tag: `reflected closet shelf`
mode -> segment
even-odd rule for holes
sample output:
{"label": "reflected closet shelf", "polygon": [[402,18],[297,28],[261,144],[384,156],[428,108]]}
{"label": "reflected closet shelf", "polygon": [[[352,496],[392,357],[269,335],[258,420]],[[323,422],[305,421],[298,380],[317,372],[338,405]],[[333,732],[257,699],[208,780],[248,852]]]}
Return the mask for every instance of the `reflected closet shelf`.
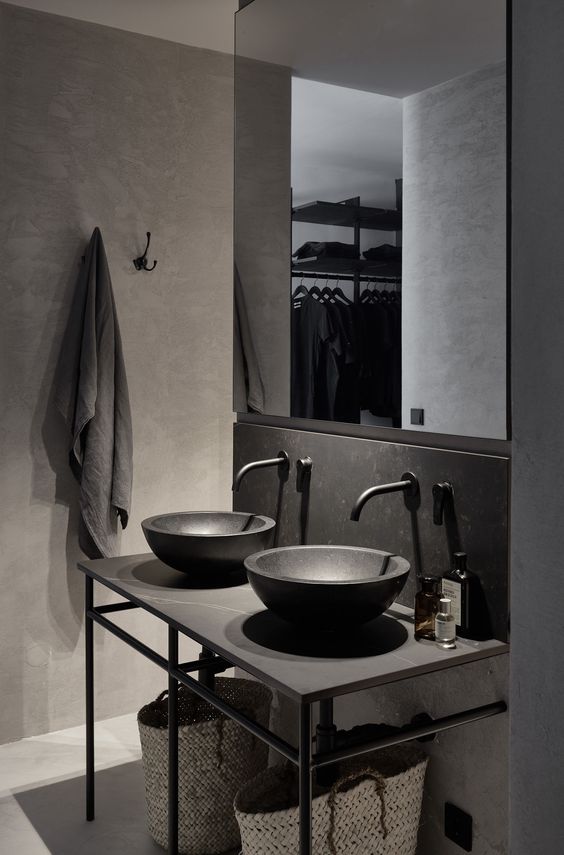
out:
{"label": "reflected closet shelf", "polygon": [[309,273],[351,275],[358,273],[365,277],[401,278],[402,273],[401,262],[354,260],[343,258],[321,258],[292,263],[292,274]]}
{"label": "reflected closet shelf", "polygon": [[339,203],[316,201],[295,207],[292,211],[292,221],[299,222],[347,227],[358,225],[363,229],[386,231],[398,231],[402,229],[402,214],[401,210],[377,208],[368,206],[356,205],[341,202]]}

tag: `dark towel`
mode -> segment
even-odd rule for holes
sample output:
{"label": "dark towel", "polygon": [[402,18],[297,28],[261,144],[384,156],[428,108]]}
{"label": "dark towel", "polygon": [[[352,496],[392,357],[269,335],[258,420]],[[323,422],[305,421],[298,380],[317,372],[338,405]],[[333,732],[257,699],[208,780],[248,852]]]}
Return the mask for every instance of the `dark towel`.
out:
{"label": "dark towel", "polygon": [[234,266],[234,368],[233,372],[234,394],[233,392],[235,412],[251,412],[263,414],[265,407],[265,392],[259,363],[251,332],[244,293],[237,266]]}
{"label": "dark towel", "polygon": [[402,261],[402,246],[398,247],[390,244],[383,244],[367,250],[363,253],[364,258],[368,260],[397,261]]}
{"label": "dark towel", "polygon": [[125,529],[130,511],[132,482],[132,432],[130,407],[121,340],[109,270],[100,230],[96,228],[92,235],[78,280],[59,361],[56,389],[56,405],[67,422],[71,434],[69,454],[71,468],[80,485],[81,530],[79,534],[80,546],[89,558],[110,557],[118,554],[117,516]]}

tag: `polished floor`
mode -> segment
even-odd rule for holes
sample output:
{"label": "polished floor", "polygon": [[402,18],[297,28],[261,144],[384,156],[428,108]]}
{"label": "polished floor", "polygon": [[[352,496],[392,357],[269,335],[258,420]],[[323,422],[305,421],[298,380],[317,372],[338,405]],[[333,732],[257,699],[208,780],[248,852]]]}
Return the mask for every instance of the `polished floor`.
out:
{"label": "polished floor", "polygon": [[79,727],[27,739],[0,747],[0,855],[123,855],[162,855],[163,850],[152,842],[145,829],[145,808],[139,743],[135,715],[129,715],[98,723],[96,727],[97,783],[97,819],[89,824],[84,818],[84,727]]}

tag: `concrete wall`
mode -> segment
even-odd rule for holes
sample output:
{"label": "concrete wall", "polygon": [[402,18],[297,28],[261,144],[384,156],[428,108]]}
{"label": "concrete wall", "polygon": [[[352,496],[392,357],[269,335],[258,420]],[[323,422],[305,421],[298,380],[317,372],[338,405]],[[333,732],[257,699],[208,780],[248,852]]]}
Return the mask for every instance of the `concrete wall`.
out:
{"label": "concrete wall", "polygon": [[404,99],[403,311],[402,424],[410,428],[410,408],[425,409],[425,431],[505,439],[506,431],[506,76],[504,63],[488,67]]}
{"label": "concrete wall", "polygon": [[[77,573],[77,490],[67,466],[67,435],[52,406],[52,378],[81,255],[94,226],[99,225],[106,242],[123,339],[133,412],[134,444],[134,487],[132,517],[122,543],[123,553],[148,551],[139,524],[145,516],[165,510],[230,506],[232,302],[232,57],[0,4],[0,228],[1,262],[0,369],[2,412],[0,440],[1,569],[0,626],[0,742],[76,724],[83,720],[82,576]],[[134,710],[163,688],[163,676],[115,639],[97,633],[97,716],[102,717]],[[156,645],[165,637],[146,616],[133,612],[119,621]],[[146,229],[153,233],[150,255],[159,261],[154,273],[135,273],[131,261],[143,248]]]}
{"label": "concrete wall", "polygon": [[204,48],[227,52],[233,52],[234,13],[237,8],[237,0],[161,0],[157,3],[152,0],[85,0],[10,0],[15,5],[95,23]]}
{"label": "concrete wall", "polygon": [[564,609],[564,561],[562,543],[564,499],[560,486],[560,474],[564,469],[564,293],[563,289],[564,247],[562,236],[564,209],[564,104],[561,93],[564,74],[564,6],[560,0],[518,0],[514,5],[513,219],[513,306],[512,357],[513,438],[512,549],[511,840],[510,855],[538,855],[562,852],[564,837],[564,795],[562,711],[564,707],[564,671],[561,628]]}

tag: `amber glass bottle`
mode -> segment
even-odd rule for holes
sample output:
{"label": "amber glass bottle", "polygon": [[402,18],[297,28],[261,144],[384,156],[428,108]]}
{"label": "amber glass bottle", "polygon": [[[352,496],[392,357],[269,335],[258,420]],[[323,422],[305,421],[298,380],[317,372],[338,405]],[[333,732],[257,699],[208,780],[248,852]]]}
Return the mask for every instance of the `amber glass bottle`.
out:
{"label": "amber glass bottle", "polygon": [[423,577],[421,580],[421,590],[417,593],[415,601],[415,638],[433,640],[435,639],[435,616],[438,612],[440,599],[439,586],[440,580],[436,577]]}

